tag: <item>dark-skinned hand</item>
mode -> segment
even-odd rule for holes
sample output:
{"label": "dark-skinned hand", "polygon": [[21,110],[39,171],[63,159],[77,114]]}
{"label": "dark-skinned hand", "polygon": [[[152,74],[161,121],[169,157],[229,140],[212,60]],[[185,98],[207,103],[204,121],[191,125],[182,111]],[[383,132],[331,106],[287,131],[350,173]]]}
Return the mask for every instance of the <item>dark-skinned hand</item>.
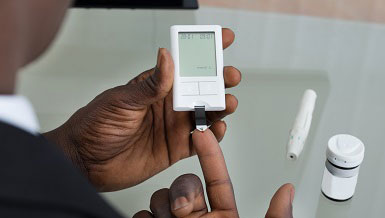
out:
{"label": "dark-skinned hand", "polygon": [[[221,149],[213,133],[209,130],[202,132],[196,130],[193,135],[193,145],[198,155],[200,163],[204,176],[208,198],[209,202],[205,201],[205,195],[202,184],[198,176],[191,174],[182,175],[175,180],[169,188],[161,189],[157,191],[152,195],[150,203],[150,211],[140,211],[132,218],[196,218],[200,217],[205,218],[238,218],[239,216],[236,204],[232,185]],[[292,218],[292,203],[294,196],[294,187],[290,184],[285,184],[279,188],[271,200],[270,205],[265,217],[268,218]],[[207,203],[210,205],[211,211],[209,212]]]}
{"label": "dark-skinned hand", "polygon": [[[165,48],[159,49],[156,67],[144,72],[126,84],[103,92],[87,105],[79,110],[62,126],[43,135],[59,145],[69,157],[86,175],[90,181],[100,191],[112,191],[127,188],[140,183],[170,166],[180,160],[191,156],[195,154],[192,144],[190,132],[194,129],[194,123],[191,112],[174,112],[172,105],[172,88],[174,73],[174,65],[171,55]],[[221,119],[235,111],[238,103],[234,96],[226,94],[226,111],[207,113],[208,119],[212,123],[211,130],[219,141],[223,138],[226,130],[226,125]],[[224,67],[224,81],[227,88],[238,85],[241,79],[241,73],[233,67]],[[222,29],[223,47],[226,48],[231,45],[234,39],[234,33],[228,29]]]}

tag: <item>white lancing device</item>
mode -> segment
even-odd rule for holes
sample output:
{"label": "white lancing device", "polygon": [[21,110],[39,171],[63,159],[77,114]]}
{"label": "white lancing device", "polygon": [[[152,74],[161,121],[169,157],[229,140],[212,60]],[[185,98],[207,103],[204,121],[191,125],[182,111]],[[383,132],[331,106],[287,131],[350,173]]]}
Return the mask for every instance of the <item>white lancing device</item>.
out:
{"label": "white lancing device", "polygon": [[307,89],[304,93],[293,127],[290,132],[289,139],[287,146],[287,158],[290,160],[297,160],[303,149],[307,139],[311,125],[312,120],[312,116],[314,109],[316,101],[317,96],[315,90]]}
{"label": "white lancing device", "polygon": [[175,25],[170,28],[171,40],[171,51],[174,62],[175,69],[173,89],[173,107],[174,111],[193,111],[198,107],[207,111],[220,111],[225,110],[225,91],[223,73],[223,61],[222,30],[220,25]]}

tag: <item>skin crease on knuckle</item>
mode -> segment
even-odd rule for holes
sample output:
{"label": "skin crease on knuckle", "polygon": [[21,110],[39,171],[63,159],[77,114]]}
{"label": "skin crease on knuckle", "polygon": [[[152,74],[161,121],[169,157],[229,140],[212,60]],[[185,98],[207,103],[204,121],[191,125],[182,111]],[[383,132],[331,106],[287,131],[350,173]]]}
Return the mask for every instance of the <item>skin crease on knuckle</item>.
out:
{"label": "skin crease on knuckle", "polygon": [[157,84],[159,84],[157,80],[158,80],[156,76],[154,74],[152,75],[143,81],[139,83],[139,92],[144,94],[149,97],[147,98],[152,98],[158,95],[160,90],[160,86]]}

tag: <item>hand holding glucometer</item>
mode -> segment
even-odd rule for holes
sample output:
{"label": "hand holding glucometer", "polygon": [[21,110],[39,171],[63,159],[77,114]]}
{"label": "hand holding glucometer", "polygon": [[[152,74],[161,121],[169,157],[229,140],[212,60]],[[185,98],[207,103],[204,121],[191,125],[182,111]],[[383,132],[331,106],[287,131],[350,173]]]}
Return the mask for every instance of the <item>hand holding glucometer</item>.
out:
{"label": "hand holding glucometer", "polygon": [[[101,191],[109,191],[118,190],[136,185],[151,177],[179,161],[195,154],[191,146],[192,142],[190,132],[196,127],[190,111],[173,111],[173,92],[174,66],[173,58],[166,48],[161,48],[158,53],[156,67],[143,72],[126,84],[105,91],[84,107],[76,112],[64,125],[43,135],[63,147],[65,151],[72,151],[67,148],[75,148],[82,160],[87,160],[79,163],[79,167],[84,170],[91,182]],[[236,110],[238,102],[235,96],[226,93],[224,111],[208,111],[204,120],[211,124],[211,130],[219,141],[224,137],[226,130],[226,124],[222,119]],[[221,85],[230,88],[238,85],[241,79],[241,73],[233,66],[220,67],[223,80]],[[223,29],[218,34],[223,38],[221,47],[226,48],[230,46],[234,40],[234,33],[229,29]],[[108,159],[108,162],[97,162],[88,160]],[[213,42],[210,35],[202,35],[209,41]],[[103,167],[103,171],[97,170]]]}

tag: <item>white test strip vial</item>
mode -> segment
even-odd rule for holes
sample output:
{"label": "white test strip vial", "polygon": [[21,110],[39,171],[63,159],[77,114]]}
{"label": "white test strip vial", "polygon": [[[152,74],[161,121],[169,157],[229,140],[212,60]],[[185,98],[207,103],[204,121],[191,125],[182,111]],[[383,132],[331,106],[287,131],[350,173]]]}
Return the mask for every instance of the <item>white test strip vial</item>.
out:
{"label": "white test strip vial", "polygon": [[321,188],[323,194],[329,199],[335,201],[346,201],[352,198],[354,194],[358,177],[360,165],[363,161],[365,149],[364,145],[361,140],[351,135],[346,134],[334,135],[329,141],[326,154],[327,158],[324,171]]}

